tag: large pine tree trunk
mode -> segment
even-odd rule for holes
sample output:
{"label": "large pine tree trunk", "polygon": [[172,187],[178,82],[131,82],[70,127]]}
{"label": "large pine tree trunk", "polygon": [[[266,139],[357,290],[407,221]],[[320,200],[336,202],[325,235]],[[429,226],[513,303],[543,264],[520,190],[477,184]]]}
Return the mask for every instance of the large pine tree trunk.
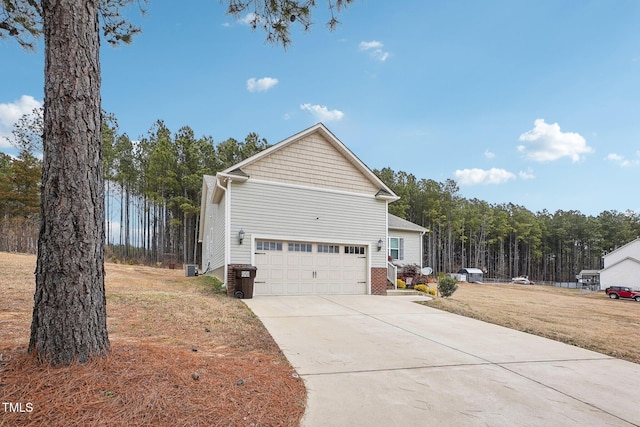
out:
{"label": "large pine tree trunk", "polygon": [[104,282],[104,186],[102,174],[100,88],[98,0],[46,0],[42,2],[45,40],[45,77],[44,146],[41,211],[42,221],[40,230],[36,274],[36,288],[29,350],[42,360],[54,365],[67,364],[73,361],[85,362],[93,356],[105,354],[109,348],[106,324],[106,304]]}

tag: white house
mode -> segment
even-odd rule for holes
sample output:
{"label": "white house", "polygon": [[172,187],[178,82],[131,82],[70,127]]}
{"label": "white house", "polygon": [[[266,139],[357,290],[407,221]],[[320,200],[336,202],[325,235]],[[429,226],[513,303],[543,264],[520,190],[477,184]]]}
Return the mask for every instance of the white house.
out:
{"label": "white house", "polygon": [[254,288],[254,295],[361,294],[386,294],[388,272],[392,269],[387,257],[406,263],[422,264],[422,235],[426,229],[388,214],[388,204],[398,199],[397,195],[323,125],[319,123],[213,176],[204,176],[203,181],[199,240],[202,244],[202,270],[217,277],[227,285],[227,293],[232,294],[235,287],[234,267],[257,266]]}
{"label": "white house", "polygon": [[640,238],[637,239],[603,256],[603,269],[599,271],[600,279],[600,288],[604,289],[610,286],[627,286],[633,289],[640,289],[640,284],[638,280],[640,276]]}

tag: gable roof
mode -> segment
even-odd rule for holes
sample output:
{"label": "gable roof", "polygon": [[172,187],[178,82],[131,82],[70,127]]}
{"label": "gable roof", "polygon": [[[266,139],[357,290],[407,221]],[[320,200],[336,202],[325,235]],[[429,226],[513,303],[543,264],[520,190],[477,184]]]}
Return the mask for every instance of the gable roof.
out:
{"label": "gable roof", "polygon": [[459,273],[457,274],[462,274],[462,272],[466,272],[468,274],[484,274],[482,270],[478,268],[463,268],[457,272]]}
{"label": "gable roof", "polygon": [[352,152],[321,123],[318,123],[246,159],[220,172],[221,175],[226,176],[231,175],[249,177],[243,170],[243,168],[248,168],[269,156],[282,150],[311,135],[316,133],[320,135],[350,164],[358,170],[360,174],[378,190],[375,194],[375,197],[392,201],[399,199],[399,197],[379,178]]}
{"label": "gable roof", "polygon": [[603,258],[605,258],[617,252],[621,251],[630,246],[640,241],[640,237],[623,245],[604,255],[603,254]]}
{"label": "gable roof", "polygon": [[628,256],[620,260],[609,266],[608,266],[601,270],[599,270],[600,273],[609,270],[613,269],[620,264],[629,262],[631,263],[640,264],[640,260],[637,259],[633,257]]}
{"label": "gable roof", "polygon": [[409,231],[414,231],[424,233],[428,231],[427,229],[411,222],[394,215],[388,213],[388,227],[389,229]]}

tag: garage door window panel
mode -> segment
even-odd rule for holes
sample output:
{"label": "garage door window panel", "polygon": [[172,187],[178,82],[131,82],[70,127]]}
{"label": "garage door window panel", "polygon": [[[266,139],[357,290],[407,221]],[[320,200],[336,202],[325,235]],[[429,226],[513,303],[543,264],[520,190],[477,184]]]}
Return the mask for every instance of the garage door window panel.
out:
{"label": "garage door window panel", "polygon": [[365,253],[365,247],[363,246],[345,246],[345,250],[344,253],[347,254],[364,255]]}
{"label": "garage door window panel", "polygon": [[312,252],[312,246],[311,244],[299,243],[288,243],[288,251],[291,252]]}
{"label": "garage door window panel", "polygon": [[268,241],[257,241],[256,244],[256,250],[265,251],[282,251],[283,247],[282,242]]}
{"label": "garage door window panel", "polygon": [[323,253],[338,254],[340,251],[340,247],[337,245],[326,245],[321,244],[317,245],[317,252],[319,253]]}

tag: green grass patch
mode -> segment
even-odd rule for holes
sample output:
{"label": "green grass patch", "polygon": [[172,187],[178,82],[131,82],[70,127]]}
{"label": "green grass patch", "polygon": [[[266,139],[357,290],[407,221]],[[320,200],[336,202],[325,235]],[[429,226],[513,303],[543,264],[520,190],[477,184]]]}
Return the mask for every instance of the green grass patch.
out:
{"label": "green grass patch", "polygon": [[221,294],[225,294],[225,292],[222,288],[223,284],[220,280],[212,276],[205,275],[203,276],[198,276],[197,280],[195,281],[202,291],[206,293]]}

